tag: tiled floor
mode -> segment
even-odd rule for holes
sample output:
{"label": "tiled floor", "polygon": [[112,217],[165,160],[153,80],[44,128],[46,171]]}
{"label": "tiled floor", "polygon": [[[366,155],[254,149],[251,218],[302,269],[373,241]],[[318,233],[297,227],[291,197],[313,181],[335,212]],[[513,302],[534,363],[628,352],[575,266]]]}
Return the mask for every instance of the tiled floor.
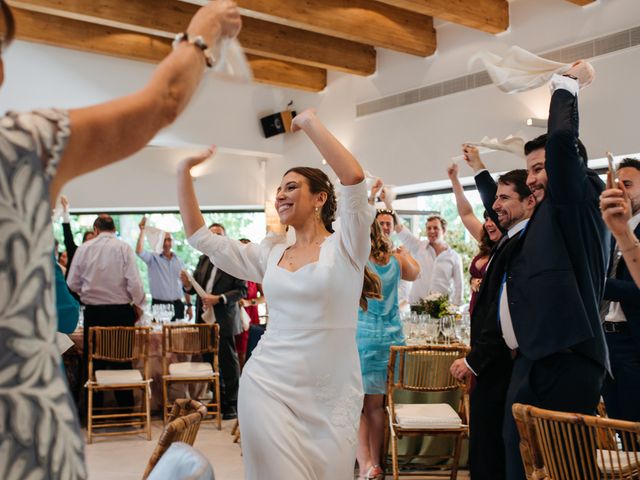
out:
{"label": "tiled floor", "polygon": [[[86,456],[90,480],[140,480],[162,429],[162,421],[153,421],[152,430],[152,441],[147,441],[143,436],[101,437],[94,438],[94,443],[86,446]],[[239,445],[234,443],[230,433],[234,423],[233,421],[223,421],[222,430],[218,431],[213,424],[209,422],[202,424],[194,446],[208,458],[215,471],[216,480],[242,480],[244,471]],[[468,472],[464,471],[458,474],[458,480],[465,480],[469,478]],[[410,477],[418,479],[434,477]],[[387,476],[388,480],[393,477]]]}

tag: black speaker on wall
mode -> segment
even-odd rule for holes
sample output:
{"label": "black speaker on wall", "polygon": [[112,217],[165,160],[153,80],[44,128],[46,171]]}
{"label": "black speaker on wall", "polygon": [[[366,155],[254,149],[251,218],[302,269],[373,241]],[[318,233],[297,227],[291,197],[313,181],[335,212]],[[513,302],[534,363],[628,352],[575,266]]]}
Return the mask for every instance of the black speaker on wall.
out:
{"label": "black speaker on wall", "polygon": [[286,110],[286,111],[275,113],[261,118],[260,120],[265,138],[268,138],[280,134],[291,131],[291,124],[292,120],[296,115],[296,111]]}

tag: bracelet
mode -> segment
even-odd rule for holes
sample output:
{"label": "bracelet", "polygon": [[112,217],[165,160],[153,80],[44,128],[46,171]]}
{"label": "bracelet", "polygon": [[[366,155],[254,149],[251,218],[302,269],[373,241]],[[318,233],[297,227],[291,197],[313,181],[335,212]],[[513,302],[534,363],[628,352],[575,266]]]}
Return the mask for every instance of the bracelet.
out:
{"label": "bracelet", "polygon": [[203,37],[199,35],[192,39],[190,39],[187,32],[177,33],[172,43],[172,49],[174,50],[184,41],[191,45],[198,47],[202,52],[204,56],[207,67],[211,68],[216,64],[216,60],[213,54],[205,42]]}
{"label": "bracelet", "polygon": [[633,250],[640,247],[640,240],[636,239],[632,246],[624,250],[620,249],[620,252],[623,254]]}

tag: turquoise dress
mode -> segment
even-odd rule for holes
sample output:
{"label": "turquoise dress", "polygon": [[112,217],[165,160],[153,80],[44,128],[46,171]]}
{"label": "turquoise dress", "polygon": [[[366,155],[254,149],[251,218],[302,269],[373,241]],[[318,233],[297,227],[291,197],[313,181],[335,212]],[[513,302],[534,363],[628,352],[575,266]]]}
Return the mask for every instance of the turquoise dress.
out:
{"label": "turquoise dress", "polygon": [[382,286],[382,300],[368,300],[368,311],[359,310],[356,338],[360,359],[364,394],[386,394],[387,369],[391,345],[405,345],[405,340],[401,323],[398,302],[398,287],[401,276],[401,268],[396,258],[392,255],[387,265],[379,265],[370,261],[366,264],[370,270],[379,276]]}

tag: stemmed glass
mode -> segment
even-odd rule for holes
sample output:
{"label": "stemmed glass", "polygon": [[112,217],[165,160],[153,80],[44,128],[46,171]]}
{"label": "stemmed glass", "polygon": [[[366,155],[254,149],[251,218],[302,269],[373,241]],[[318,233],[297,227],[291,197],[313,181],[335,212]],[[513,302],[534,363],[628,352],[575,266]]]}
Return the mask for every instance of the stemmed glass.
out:
{"label": "stemmed glass", "polygon": [[433,344],[437,342],[437,340],[439,329],[439,319],[428,316],[427,321],[425,325],[425,337],[427,344]]}
{"label": "stemmed glass", "polygon": [[169,323],[174,315],[174,308],[172,304],[155,304],[157,305],[152,305],[152,309],[153,315],[157,322],[161,324]]}
{"label": "stemmed glass", "polygon": [[455,324],[454,317],[450,315],[442,316],[440,324],[441,330],[445,338],[446,345],[451,345],[451,339],[455,334]]}

